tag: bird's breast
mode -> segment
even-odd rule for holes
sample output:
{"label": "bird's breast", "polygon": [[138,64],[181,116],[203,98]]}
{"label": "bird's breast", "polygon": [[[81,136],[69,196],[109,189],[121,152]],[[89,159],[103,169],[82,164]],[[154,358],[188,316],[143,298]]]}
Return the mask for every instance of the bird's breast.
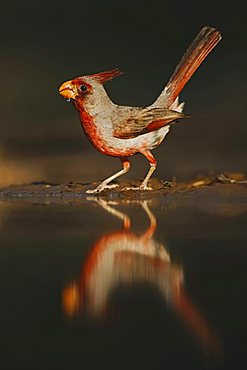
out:
{"label": "bird's breast", "polygon": [[85,133],[90,141],[94,146],[97,150],[106,155],[119,157],[124,156],[128,156],[132,155],[136,152],[135,148],[127,146],[120,142],[115,138],[113,136],[113,126],[111,120],[107,117],[103,117],[99,114],[91,115],[84,110],[80,110],[80,116],[82,127]]}
{"label": "bird's breast", "polygon": [[152,149],[159,145],[169,130],[169,126],[162,127],[162,128],[154,132],[144,134],[132,139],[121,139],[113,137],[113,125],[109,115],[103,116],[100,114],[90,114],[84,110],[80,110],[80,116],[83,129],[91,143],[94,145],[97,150],[106,155],[117,157],[131,156],[140,151],[147,149]]}
{"label": "bird's breast", "polygon": [[102,140],[102,138],[98,129],[95,121],[95,117],[91,116],[89,113],[84,110],[80,110],[80,118],[82,126],[83,129],[88,138],[96,147],[100,146],[100,144]]}

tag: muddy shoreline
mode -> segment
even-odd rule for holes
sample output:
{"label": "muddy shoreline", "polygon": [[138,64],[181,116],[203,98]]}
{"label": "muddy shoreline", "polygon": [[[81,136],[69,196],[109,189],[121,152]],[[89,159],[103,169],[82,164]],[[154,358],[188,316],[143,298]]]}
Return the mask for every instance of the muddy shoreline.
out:
{"label": "muddy shoreline", "polygon": [[151,179],[149,185],[154,189],[150,191],[128,190],[123,189],[127,187],[136,187],[140,185],[140,181],[133,180],[121,181],[116,184],[120,185],[113,189],[109,189],[97,194],[87,194],[86,191],[94,188],[99,185],[99,182],[91,183],[76,183],[70,182],[67,184],[56,184],[48,183],[43,181],[20,185],[12,185],[0,189],[0,200],[22,199],[25,200],[31,199],[58,200],[62,201],[71,200],[69,201],[86,199],[89,197],[99,197],[108,200],[142,200],[156,198],[162,198],[168,195],[182,194],[196,191],[199,192],[206,187],[228,188],[232,191],[237,190],[241,187],[243,194],[247,193],[247,182],[246,177],[242,174],[218,174],[220,175],[209,177],[201,177],[190,181],[177,183],[175,179],[171,182],[166,182],[156,179]]}

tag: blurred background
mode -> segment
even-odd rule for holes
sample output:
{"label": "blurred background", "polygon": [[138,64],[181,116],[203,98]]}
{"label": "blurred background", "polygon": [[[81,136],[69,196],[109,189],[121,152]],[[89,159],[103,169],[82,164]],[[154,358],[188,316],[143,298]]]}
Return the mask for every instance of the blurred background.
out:
{"label": "blurred background", "polygon": [[[158,164],[156,176],[165,180],[175,177],[180,180],[201,174],[215,173],[225,171],[245,171],[247,166],[246,151],[246,54],[247,36],[245,2],[238,0],[233,2],[209,1],[202,3],[198,1],[136,0],[75,0],[71,2],[60,0],[24,1],[13,0],[1,4],[0,26],[1,44],[0,70],[1,76],[0,143],[0,185],[44,180],[52,182],[85,181],[99,180],[120,169],[120,162],[116,159],[104,156],[97,152],[87,140],[82,131],[77,113],[57,92],[59,86],[63,81],[82,75],[119,67],[125,74],[106,85],[107,90],[114,102],[125,105],[144,106],[152,103],[164,86],[189,44],[204,25],[214,26],[222,32],[223,40],[209,56],[182,92],[181,100],[186,102],[185,112],[193,117],[175,125],[161,146],[154,151]],[[128,178],[142,178],[148,167],[146,160],[136,155],[132,160],[133,165]]]}

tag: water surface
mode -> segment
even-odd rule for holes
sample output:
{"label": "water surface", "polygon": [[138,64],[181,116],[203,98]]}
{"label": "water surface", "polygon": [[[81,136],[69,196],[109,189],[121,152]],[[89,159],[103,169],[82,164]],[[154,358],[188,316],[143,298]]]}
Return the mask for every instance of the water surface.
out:
{"label": "water surface", "polygon": [[247,281],[246,222],[247,205],[245,191],[240,187],[219,189],[215,187],[184,195],[173,195],[160,199],[138,202],[120,203],[91,199],[77,203],[21,202],[1,202],[0,208],[1,216],[1,302],[0,311],[1,333],[0,369],[125,369],[146,370],[169,369],[246,369],[247,299],[246,285]]}

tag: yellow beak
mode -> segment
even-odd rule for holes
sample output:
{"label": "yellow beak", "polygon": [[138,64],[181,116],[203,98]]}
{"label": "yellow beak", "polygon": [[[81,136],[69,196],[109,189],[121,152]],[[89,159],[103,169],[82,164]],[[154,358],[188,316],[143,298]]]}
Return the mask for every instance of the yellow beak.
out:
{"label": "yellow beak", "polygon": [[75,99],[77,95],[77,91],[76,87],[72,84],[72,81],[66,81],[60,86],[59,91],[59,92],[64,98],[69,99]]}

